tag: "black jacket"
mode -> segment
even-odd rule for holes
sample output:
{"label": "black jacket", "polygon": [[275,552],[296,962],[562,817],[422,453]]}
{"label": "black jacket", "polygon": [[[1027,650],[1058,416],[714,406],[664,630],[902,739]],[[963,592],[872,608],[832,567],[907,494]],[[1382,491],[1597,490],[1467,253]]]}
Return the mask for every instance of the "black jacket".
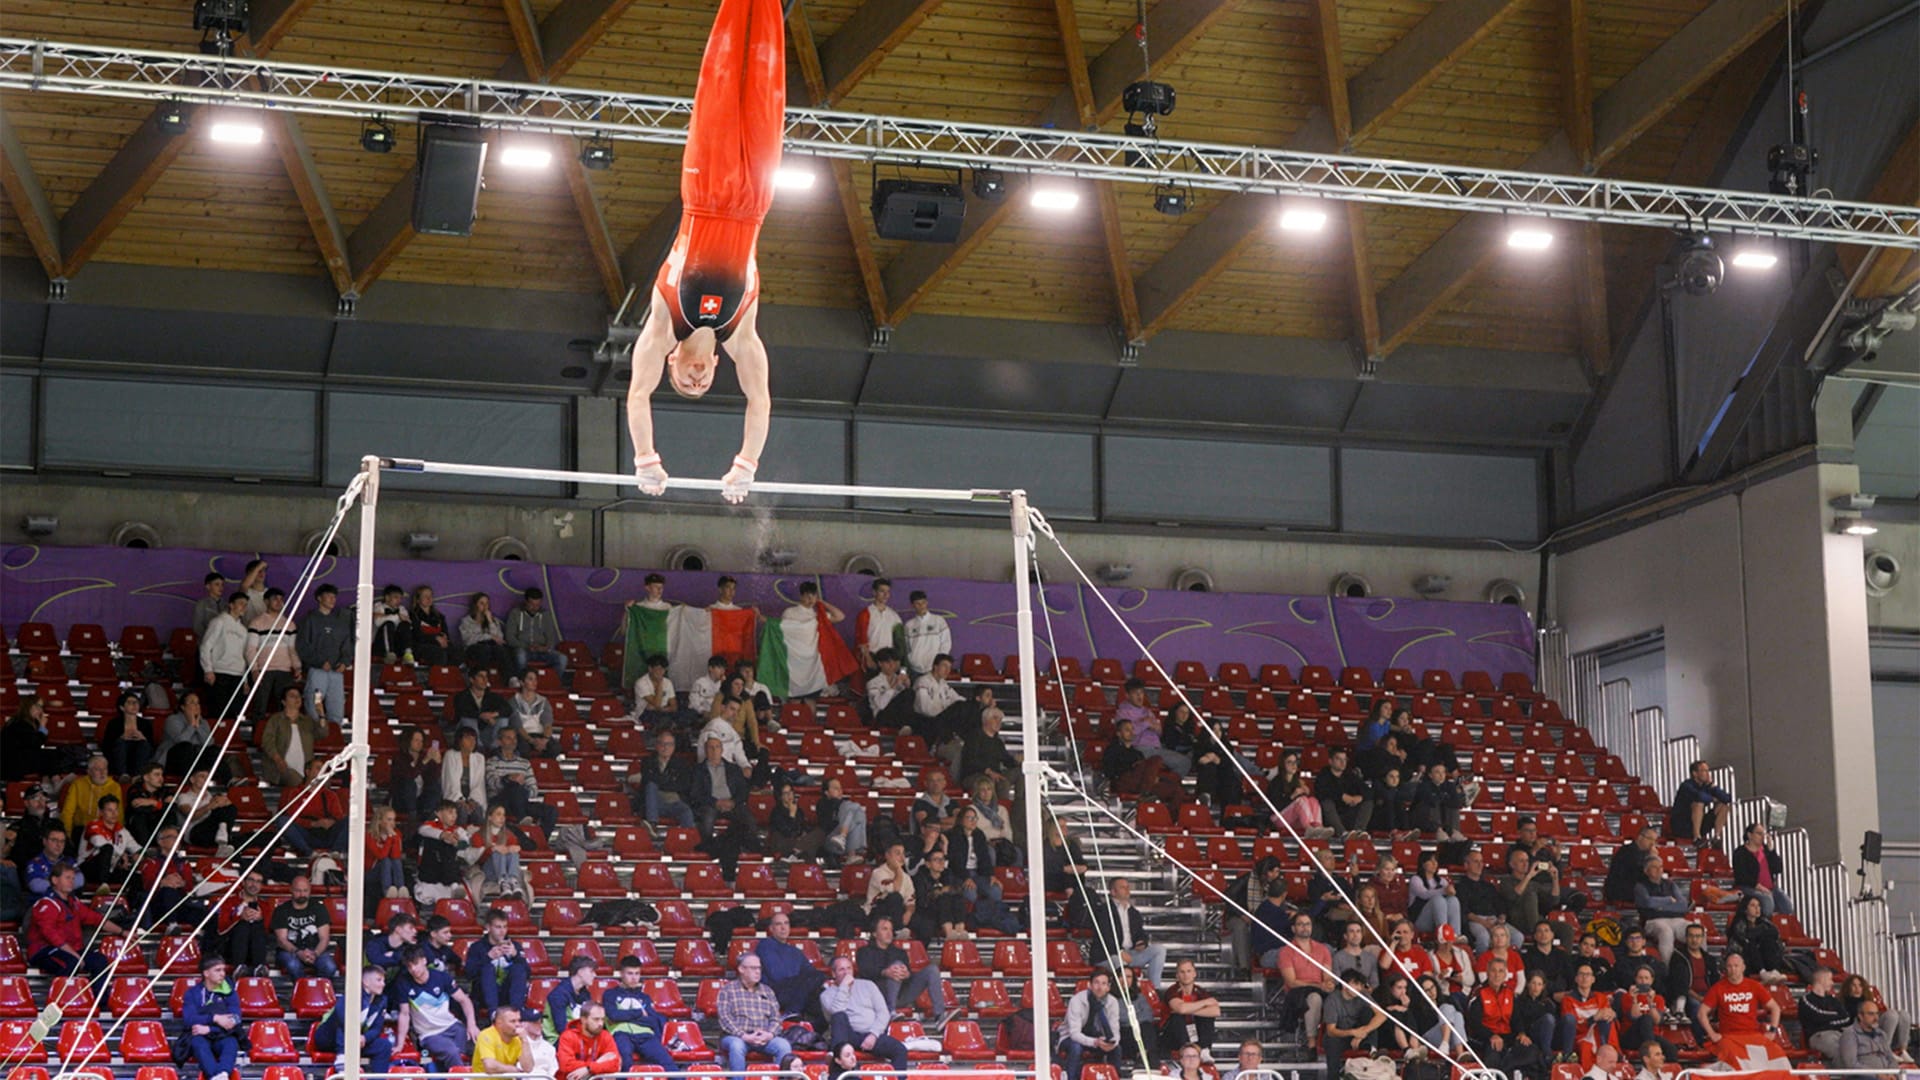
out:
{"label": "black jacket", "polygon": [[643,787],[652,786],[663,792],[677,794],[683,799],[690,799],[694,786],[693,766],[682,757],[674,756],[662,767],[657,756],[649,756],[640,763],[638,770]]}
{"label": "black jacket", "polygon": [[[1741,888],[1757,888],[1759,881],[1759,858],[1743,844],[1732,854],[1732,864],[1735,886]],[[1781,858],[1776,850],[1766,846],[1763,850],[1775,888],[1780,886],[1783,869]]]}
{"label": "black jacket", "polygon": [[737,765],[729,762],[723,764],[723,771],[728,791],[714,791],[710,769],[703,763],[692,768],[693,780],[691,795],[687,801],[697,808],[712,806],[719,798],[731,799],[737,802],[744,802],[750,793],[746,777]]}
{"label": "black jacket", "polygon": [[1629,842],[1617,850],[1610,861],[1603,889],[1605,899],[1617,905],[1631,905],[1634,901],[1634,887],[1645,879],[1644,870],[1646,863],[1655,853],[1641,850],[1636,843]]}
{"label": "black jacket", "polygon": [[1337,776],[1329,769],[1322,769],[1315,775],[1314,788],[1316,797],[1325,800],[1336,800],[1344,795],[1368,796],[1369,788],[1366,779],[1359,770],[1350,764],[1344,773]]}
{"label": "black jacket", "polygon": [[974,873],[983,876],[990,876],[995,868],[995,856],[992,843],[982,830],[975,829],[970,834],[956,827],[946,834],[949,865],[956,874],[964,874],[970,847],[975,863]]}
{"label": "black jacket", "polygon": [[[1692,979],[1694,959],[1683,949],[1676,949],[1668,965],[1668,970],[1664,995],[1670,1004],[1682,997],[1698,998],[1692,988]],[[1720,959],[1710,951],[1704,953],[1702,959],[1705,966],[1705,984],[1710,987],[1719,981],[1722,973]]]}
{"label": "black jacket", "polygon": [[[1109,942],[1116,953],[1120,948],[1120,913],[1117,906],[1109,900],[1101,903],[1094,910],[1094,916],[1097,922],[1096,932],[1092,946],[1094,952],[1103,954],[1096,958],[1103,961],[1107,958],[1106,951]],[[1130,904],[1127,914],[1126,924],[1135,948],[1143,947],[1149,943],[1139,905]]]}

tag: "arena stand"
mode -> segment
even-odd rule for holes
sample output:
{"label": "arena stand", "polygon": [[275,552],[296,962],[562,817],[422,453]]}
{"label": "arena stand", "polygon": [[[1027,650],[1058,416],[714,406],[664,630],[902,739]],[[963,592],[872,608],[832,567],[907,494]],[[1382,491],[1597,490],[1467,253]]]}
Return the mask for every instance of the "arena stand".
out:
{"label": "arena stand", "polygon": [[[531,1002],[539,1002],[572,957],[640,956],[662,1010],[679,1019],[686,1065],[708,1062],[717,1040],[710,1013],[726,957],[713,956],[702,922],[709,911],[741,904],[763,918],[781,905],[815,905],[863,893],[868,865],[831,870],[800,862],[776,878],[765,860],[749,855],[728,883],[688,829],[649,830],[621,794],[627,766],[645,752],[618,689],[622,647],[568,641],[572,687],[548,685],[564,752],[534,765],[562,824],[593,823],[612,843],[577,867],[542,843],[525,854],[535,900],[500,902],[535,962]],[[1283,747],[1301,750],[1304,770],[1322,768],[1329,748],[1352,743],[1358,723],[1383,695],[1410,706],[1421,730],[1453,745],[1484,787],[1460,829],[1496,858],[1524,813],[1567,850],[1568,885],[1596,897],[1614,847],[1666,813],[1667,796],[1646,785],[1523,676],[1477,672],[1258,667],[1191,656],[1172,666],[1173,679],[1263,769],[1277,765]],[[1234,970],[1221,930],[1221,893],[1261,856],[1281,859],[1291,897],[1304,900],[1313,869],[1296,844],[1274,832],[1221,824],[1257,815],[1252,805],[1164,804],[1108,794],[1102,798],[1159,843],[1150,845],[1071,801],[1053,809],[1089,856],[1092,878],[1132,877],[1153,934],[1177,959],[1193,959],[1225,1009],[1212,1055],[1225,1067],[1243,1037],[1261,1040],[1269,1055],[1316,1069],[1314,1051],[1277,1022],[1267,972]],[[38,1041],[28,1024],[52,1000],[87,1009],[88,985],[27,970],[13,925],[0,932],[0,1053],[18,1080],[45,1080],[47,1066],[84,1061],[121,1080],[169,1080],[180,1001],[195,972],[196,942],[175,936],[131,948],[105,943],[116,964],[94,1021],[69,1020]],[[54,743],[88,744],[121,690],[155,669],[173,697],[198,680],[194,635],[183,627],[71,625],[63,637],[48,623],[12,626],[0,665],[0,707],[12,716],[26,694],[40,697]],[[911,946],[916,966],[937,951],[950,981],[946,1002],[919,1001],[896,1019],[896,1032],[912,1031],[951,1010],[941,1051],[915,1069],[1022,1063],[997,1037],[1001,1022],[1029,997],[1025,940],[984,929],[973,939]],[[880,754],[847,756],[837,741],[874,738],[850,704],[832,699],[782,705],[781,731],[766,738],[775,761],[818,778],[838,775],[875,816],[903,817],[918,785],[894,789],[935,763],[920,739],[879,734]],[[1094,767],[1108,738],[1121,682],[1140,677],[1156,705],[1172,701],[1172,685],[1148,662],[1061,660],[1049,666],[1038,690],[1049,728],[1045,757],[1056,765]],[[241,980],[253,1048],[244,1070],[278,1080],[321,1071],[328,1060],[307,1048],[308,1031],[336,990],[323,979],[275,976]],[[370,737],[378,763],[403,725],[435,723],[464,684],[457,668],[380,665]],[[1725,850],[1663,844],[1668,866],[1688,882],[1716,948],[1723,946],[1726,904],[1707,886],[1732,884]],[[1056,963],[1052,1016],[1090,971],[1088,931],[1056,922],[1045,946]],[[274,793],[254,782],[252,724],[244,722],[231,765],[244,825],[264,825]],[[1421,841],[1382,833],[1311,843],[1321,860],[1347,853],[1367,867],[1384,852],[1413,867]],[[596,899],[643,898],[659,910],[659,923],[597,932],[580,919]],[[1008,685],[1014,663],[976,654],[960,657],[960,680]],[[1845,962],[1786,915],[1775,918],[1790,946],[1839,971]],[[488,903],[443,899],[431,909],[453,920],[463,949]],[[338,887],[323,890],[338,944],[346,931],[344,895]],[[807,936],[801,945],[822,963],[852,943]],[[1685,1062],[1708,1060],[1684,1028],[1666,1028]],[[6,814],[19,815],[30,780],[7,785]],[[1001,870],[1010,899],[1025,895],[1024,875]],[[751,808],[764,826],[773,797],[760,791]],[[1798,986],[1773,988],[1791,1017]],[[375,922],[414,902],[382,899]],[[164,974],[150,995],[139,990],[149,971]],[[1600,903],[1585,915],[1633,916]],[[318,748],[324,753],[344,745],[336,730]],[[1203,869],[1194,877],[1177,871],[1170,859]],[[204,865],[214,852],[193,848],[188,855]],[[126,1020],[111,1041],[102,1036],[115,1020]]]}

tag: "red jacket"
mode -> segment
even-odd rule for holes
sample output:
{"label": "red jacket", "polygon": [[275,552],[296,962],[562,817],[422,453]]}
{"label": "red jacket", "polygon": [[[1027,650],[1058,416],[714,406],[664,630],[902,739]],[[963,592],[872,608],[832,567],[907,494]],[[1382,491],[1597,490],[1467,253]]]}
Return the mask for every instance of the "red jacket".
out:
{"label": "red jacket", "polygon": [[85,929],[100,925],[105,920],[101,914],[70,895],[63,898],[50,892],[35,902],[30,912],[26,935],[26,949],[29,959],[45,949],[52,947],[69,948],[79,953],[85,945]]}
{"label": "red jacket", "polygon": [[558,1073],[564,1076],[583,1066],[595,1076],[620,1070],[620,1055],[612,1033],[603,1028],[596,1038],[587,1036],[579,1020],[575,1020],[562,1032],[557,1045]]}

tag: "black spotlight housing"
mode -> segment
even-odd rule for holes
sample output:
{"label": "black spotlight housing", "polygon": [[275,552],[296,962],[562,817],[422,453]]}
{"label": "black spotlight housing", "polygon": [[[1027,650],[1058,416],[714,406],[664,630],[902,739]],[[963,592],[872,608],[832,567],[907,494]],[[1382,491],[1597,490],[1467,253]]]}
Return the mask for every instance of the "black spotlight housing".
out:
{"label": "black spotlight housing", "polygon": [[611,168],[615,159],[614,148],[610,139],[603,137],[591,137],[583,144],[580,154],[580,161],[585,168],[597,171],[604,171]]}
{"label": "black spotlight housing", "polygon": [[1708,296],[1715,292],[1725,276],[1725,264],[1708,235],[1697,235],[1684,238],[1675,267],[1675,280],[1687,294],[1694,296]]}
{"label": "black spotlight housing", "polygon": [[203,53],[225,57],[231,55],[235,39],[246,34],[249,27],[249,0],[194,0],[193,28],[204,32],[200,48]]}
{"label": "black spotlight housing", "polygon": [[1007,195],[1007,181],[1005,175],[997,170],[976,168],[971,173],[971,190],[976,197],[986,202],[998,202]]}
{"label": "black spotlight housing", "polygon": [[1140,113],[1155,116],[1170,115],[1174,110],[1176,102],[1176,93],[1174,88],[1168,84],[1144,80],[1130,84],[1124,88],[1122,102],[1125,109],[1129,114]]}
{"label": "black spotlight housing", "polygon": [[1811,189],[1811,174],[1817,169],[1819,158],[1818,151],[1803,145],[1789,143],[1775,146],[1768,151],[1769,190],[1775,194],[1790,196],[1806,196]]}
{"label": "black spotlight housing", "polygon": [[363,123],[360,135],[360,143],[364,151],[379,154],[389,153],[394,147],[397,139],[395,128],[384,120],[372,119]]}
{"label": "black spotlight housing", "polygon": [[171,135],[183,135],[191,128],[191,113],[187,106],[177,101],[166,101],[155,112],[155,123],[162,132]]}
{"label": "black spotlight housing", "polygon": [[1191,201],[1190,192],[1176,184],[1169,183],[1156,187],[1154,195],[1154,209],[1165,216],[1176,217],[1182,215],[1190,209]]}

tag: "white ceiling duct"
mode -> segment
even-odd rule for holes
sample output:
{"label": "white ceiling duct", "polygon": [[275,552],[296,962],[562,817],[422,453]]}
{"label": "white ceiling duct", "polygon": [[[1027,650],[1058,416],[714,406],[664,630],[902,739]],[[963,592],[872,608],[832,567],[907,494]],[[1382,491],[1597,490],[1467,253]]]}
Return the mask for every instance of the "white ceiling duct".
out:
{"label": "white ceiling duct", "polygon": [[1877,598],[1887,596],[1902,577],[1902,568],[1898,559],[1890,552],[1879,550],[1867,551],[1864,558],[1864,570],[1866,589],[1869,595]]}

